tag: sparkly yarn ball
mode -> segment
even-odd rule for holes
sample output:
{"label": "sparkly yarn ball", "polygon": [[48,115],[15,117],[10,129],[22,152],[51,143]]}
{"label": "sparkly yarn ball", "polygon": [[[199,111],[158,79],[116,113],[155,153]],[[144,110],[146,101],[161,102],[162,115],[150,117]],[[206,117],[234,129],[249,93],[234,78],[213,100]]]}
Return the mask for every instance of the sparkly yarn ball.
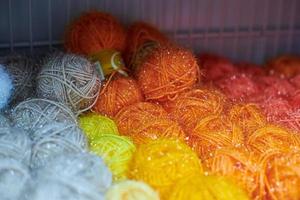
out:
{"label": "sparkly yarn ball", "polygon": [[199,121],[192,132],[188,135],[188,143],[204,162],[209,158],[213,156],[215,151],[220,148],[231,146],[239,146],[243,145],[244,141],[244,136],[242,130],[230,121],[226,116],[222,115],[211,115],[204,118]]}
{"label": "sparkly yarn ball", "polygon": [[116,181],[124,179],[127,177],[129,163],[135,150],[135,146],[131,140],[129,138],[112,134],[104,134],[102,135],[96,139],[91,141],[90,150],[94,153],[103,158],[104,161],[111,171],[112,172],[114,181]]}
{"label": "sparkly yarn ball", "polygon": [[290,79],[289,78],[290,82],[297,88],[300,89],[300,74],[299,74],[294,77]]}
{"label": "sparkly yarn ball", "polygon": [[151,187],[146,184],[145,183],[131,180],[125,180],[114,185],[108,190],[105,196],[105,200],[158,200],[160,199],[158,193],[154,191]]}
{"label": "sparkly yarn ball", "polygon": [[2,65],[0,65],[0,88],[1,86],[0,95],[0,109],[2,109],[8,105],[6,104],[8,104],[13,92],[13,84],[12,80],[10,76],[6,71]]}
{"label": "sparkly yarn ball", "polygon": [[172,186],[177,183],[180,179],[193,174],[202,174],[202,167],[201,162],[195,153],[186,145],[182,142],[178,140],[162,139],[158,139],[145,144],[139,146],[134,154],[130,165],[129,178],[140,181],[143,181],[147,183],[155,189],[160,192],[160,198],[167,197]]}
{"label": "sparkly yarn ball", "polygon": [[30,163],[32,142],[29,137],[28,133],[23,130],[18,128],[10,127],[11,128],[2,129],[0,132],[0,160],[4,158],[13,159],[14,159],[27,165]]}
{"label": "sparkly yarn ball", "polygon": [[283,55],[272,59],[266,64],[268,69],[269,69],[269,73],[274,74],[276,74],[280,76],[289,77],[287,78],[292,77],[300,73],[300,58],[299,56],[289,55]]}
{"label": "sparkly yarn ball", "polygon": [[133,140],[135,144],[142,144],[147,142],[150,140],[154,140],[160,138],[171,138],[183,140],[185,139],[185,135],[181,128],[177,122],[171,120],[167,115],[166,111],[159,105],[146,102],[140,102],[124,108],[116,115],[116,122],[118,126],[121,135],[129,136]]}
{"label": "sparkly yarn ball", "polygon": [[111,119],[107,117],[100,115],[96,113],[89,113],[80,116],[79,119],[80,126],[83,131],[87,137],[90,143],[91,142],[95,140],[96,140],[104,134],[112,134],[119,135],[119,132],[116,123]]}
{"label": "sparkly yarn ball", "polygon": [[39,74],[37,77],[37,95],[42,98],[44,98],[63,103],[72,109],[75,114],[78,114],[85,111],[89,110],[93,106],[96,101],[98,97],[101,83],[98,74],[96,70],[88,60],[83,57],[73,54],[69,54],[57,53],[49,58],[45,64],[43,65]]}
{"label": "sparkly yarn ball", "polygon": [[75,124],[61,123],[51,123],[53,124],[48,124],[32,133],[33,143],[31,159],[31,167],[34,169],[44,166],[47,162],[50,159],[64,153],[76,153],[85,152],[87,149],[87,142],[85,137],[81,130]]}
{"label": "sparkly yarn ball", "polygon": [[196,83],[198,78],[199,72],[199,67],[197,61],[192,53],[184,49],[177,47],[169,46],[167,47],[160,47],[152,51],[151,55],[147,56],[147,57],[141,65],[139,71],[137,72],[138,82],[139,83],[147,101],[151,101],[164,102],[168,100],[174,100],[180,93],[188,90],[192,88]]}
{"label": "sparkly yarn ball", "polygon": [[71,110],[70,110],[64,105],[60,103],[45,99],[30,99],[20,103],[14,107],[11,113],[11,117],[13,122],[16,126],[24,129],[30,132],[36,131],[36,130],[41,128],[46,125],[55,122],[77,123],[77,121]]}
{"label": "sparkly yarn ball", "polygon": [[77,153],[73,154],[63,154],[51,159],[47,163],[44,168],[41,168],[38,172],[37,176],[46,178],[50,179],[74,182],[80,181],[81,182],[85,182],[85,185],[89,187],[94,187],[95,190],[98,190],[103,193],[109,188],[112,182],[112,176],[110,172],[103,162],[101,158],[95,155],[87,153]]}
{"label": "sparkly yarn ball", "polygon": [[168,111],[171,118],[179,123],[186,133],[190,133],[195,127],[198,121],[212,114],[219,114],[223,111],[225,102],[226,102],[226,97],[220,92],[213,89],[200,88],[194,89],[189,91],[182,94],[174,101],[167,102],[163,107]]}
{"label": "sparkly yarn ball", "polygon": [[98,99],[93,108],[94,111],[108,116],[110,117],[114,117],[117,113],[119,111],[123,108],[132,104],[143,101],[143,96],[140,89],[138,85],[134,79],[122,76],[117,76],[112,78],[112,80],[107,82],[103,87],[101,91]]}
{"label": "sparkly yarn ball", "polygon": [[120,23],[112,15],[105,13],[94,11],[90,11],[82,15],[72,23],[69,27],[66,32],[65,39],[65,47],[67,51],[80,54],[87,55],[99,52],[100,50],[107,49],[113,49],[122,52],[125,48],[126,33],[124,29]]}
{"label": "sparkly yarn ball", "polygon": [[169,200],[249,200],[248,196],[242,189],[237,186],[230,180],[220,176],[210,176],[196,175],[194,176],[190,176],[182,179],[174,185],[170,194]]}
{"label": "sparkly yarn ball", "polygon": [[235,66],[237,69],[239,73],[246,74],[247,76],[254,77],[261,76],[265,75],[265,72],[264,67],[253,63],[242,62],[240,63],[235,64]]}
{"label": "sparkly yarn ball", "polygon": [[248,148],[253,151],[259,153],[263,153],[267,151],[282,151],[284,152],[296,147],[300,148],[300,138],[299,134],[296,134],[286,129],[276,125],[275,125],[268,124],[263,127],[250,134],[246,141],[247,148]]}
{"label": "sparkly yarn ball", "polygon": [[30,178],[30,174],[28,168],[23,164],[22,163],[12,159],[6,158],[8,159],[0,159],[0,189],[1,199],[6,200],[22,199],[22,198],[21,194]]}
{"label": "sparkly yarn ball", "polygon": [[154,49],[161,45],[166,45],[170,43],[169,39],[155,27],[147,23],[143,22],[135,22],[130,26],[128,31],[127,34],[127,40],[125,58],[127,66],[128,66],[134,71],[138,70],[139,66],[141,65],[143,61],[153,50]]}

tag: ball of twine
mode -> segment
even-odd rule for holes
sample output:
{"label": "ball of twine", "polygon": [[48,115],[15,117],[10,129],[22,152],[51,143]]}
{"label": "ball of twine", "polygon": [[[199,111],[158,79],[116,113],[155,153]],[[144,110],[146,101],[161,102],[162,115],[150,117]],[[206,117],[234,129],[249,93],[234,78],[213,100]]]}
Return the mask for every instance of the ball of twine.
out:
{"label": "ball of twine", "polygon": [[90,11],[82,15],[71,24],[66,32],[65,39],[65,48],[69,51],[75,53],[87,55],[99,52],[100,50],[107,49],[114,49],[122,52],[125,48],[125,44],[126,34],[124,29],[120,23],[112,15],[105,13],[94,11]]}
{"label": "ball of twine", "polygon": [[0,189],[1,199],[19,199],[21,196],[22,198],[21,194],[30,178],[30,174],[28,168],[23,164],[22,163],[12,159],[6,158],[8,159],[0,159]]}
{"label": "ball of twine", "polygon": [[60,179],[67,180],[72,182],[76,182],[78,181],[83,182],[91,187],[93,187],[103,193],[110,187],[112,180],[112,176],[110,172],[103,162],[101,158],[95,155],[87,153],[76,153],[74,154],[63,154],[51,159],[47,163],[44,168],[40,169],[37,176],[39,177],[43,177],[51,179]]}
{"label": "ball of twine", "polygon": [[126,180],[121,182],[117,183],[111,187],[110,187],[105,196],[105,200],[140,200],[160,200],[159,196],[151,187],[146,184],[145,183],[131,180]]}
{"label": "ball of twine", "polygon": [[46,98],[51,100],[60,102],[65,104],[71,108],[75,114],[78,114],[85,111],[90,109],[94,104],[98,97],[101,83],[96,70],[88,60],[78,55],[57,53],[49,58],[45,65],[42,68],[37,78],[37,94],[39,97]]}
{"label": "ball of twine", "polygon": [[30,161],[31,155],[31,151],[32,143],[29,137],[28,133],[21,129],[11,127],[0,133],[0,158],[7,158],[14,159],[28,165]]}
{"label": "ball of twine", "polygon": [[292,77],[300,73],[300,58],[299,56],[289,55],[283,55],[276,57],[267,62],[267,64],[266,64],[270,74],[276,74],[280,76],[288,77]]}
{"label": "ball of twine", "polygon": [[186,145],[182,142],[178,140],[162,139],[158,139],[145,144],[139,146],[134,154],[130,165],[129,178],[140,181],[143,181],[147,183],[155,189],[160,192],[161,197],[166,197],[166,196],[172,185],[181,179],[192,174],[198,174],[202,173],[202,167],[201,162],[195,153]]}
{"label": "ball of twine", "polygon": [[103,159],[112,172],[114,181],[125,179],[127,176],[129,163],[135,150],[135,146],[129,138],[122,136],[115,135],[111,134],[103,134],[103,135],[92,141],[91,142],[90,148],[91,152],[92,152],[103,158]]}
{"label": "ball of twine", "polygon": [[128,106],[135,103],[143,101],[143,96],[139,87],[134,79],[122,76],[115,76],[105,84],[100,93],[100,95],[98,99],[93,108],[93,110],[99,113],[106,115],[110,117],[114,117],[117,113],[119,111],[124,107]]}
{"label": "ball of twine", "polygon": [[135,144],[141,144],[145,143],[149,140],[154,140],[160,138],[172,138],[176,139],[185,140],[185,135],[178,123],[169,119],[165,110],[159,105],[149,103],[145,102],[140,102],[124,108],[115,116],[116,120],[120,133],[123,135],[129,136],[133,140]]}
{"label": "ball of twine", "polygon": [[139,70],[137,73],[138,81],[145,96],[146,100],[162,102],[169,100],[174,100],[180,93],[188,90],[192,88],[196,83],[198,78],[199,72],[199,67],[196,60],[191,52],[181,48],[168,46],[169,47],[160,47],[152,51],[151,55],[148,56],[141,65]]}
{"label": "ball of twine", "polygon": [[119,135],[119,132],[116,123],[111,119],[107,117],[100,115],[96,113],[90,113],[86,114],[79,117],[79,120],[80,126],[90,142],[96,140],[104,134],[112,134]]}
{"label": "ball of twine", "polygon": [[41,128],[36,130],[32,135],[33,141],[32,153],[31,158],[31,167],[34,169],[41,167],[45,165],[49,159],[59,155],[63,153],[78,153],[83,152],[87,150],[87,142],[85,137],[81,130],[73,123],[52,123],[45,126]]}
{"label": "ball of twine", "polygon": [[241,188],[237,186],[231,181],[221,176],[211,176],[195,175],[193,176],[185,177],[175,184],[174,185],[170,194],[169,200],[188,200],[186,199],[193,200],[249,200],[248,196]]}
{"label": "ball of twine", "polygon": [[126,63],[133,71],[137,71],[139,66],[140,66],[143,61],[151,52],[154,49],[161,45],[166,45],[170,43],[169,39],[155,27],[147,23],[143,22],[134,22],[129,28],[127,34],[127,41],[125,57]]}
{"label": "ball of twine", "polygon": [[211,115],[207,117],[200,120],[199,121],[194,129],[190,134],[188,140],[189,145],[194,149],[203,161],[213,156],[215,151],[220,148],[231,146],[242,146],[244,143],[244,136],[242,130],[238,127],[234,125],[231,121],[229,121],[227,117],[223,115]]}
{"label": "ball of twine", "polygon": [[212,89],[208,89],[204,88],[202,89],[194,89],[189,91],[182,94],[174,101],[166,103],[164,107],[169,113],[170,117],[178,122],[185,131],[186,133],[190,133],[195,127],[198,121],[212,114],[219,114],[223,111],[226,101],[226,97],[220,92],[216,90]]}
{"label": "ball of twine", "polygon": [[45,99],[30,99],[20,103],[12,109],[11,115],[13,122],[17,127],[20,127],[31,132],[41,128],[46,125],[55,122],[61,122],[72,123],[77,124],[76,119],[71,110],[70,110],[63,104]]}
{"label": "ball of twine", "polygon": [[7,106],[12,95],[13,91],[13,82],[10,76],[1,64],[0,65],[0,85],[1,89],[0,94],[0,110]]}

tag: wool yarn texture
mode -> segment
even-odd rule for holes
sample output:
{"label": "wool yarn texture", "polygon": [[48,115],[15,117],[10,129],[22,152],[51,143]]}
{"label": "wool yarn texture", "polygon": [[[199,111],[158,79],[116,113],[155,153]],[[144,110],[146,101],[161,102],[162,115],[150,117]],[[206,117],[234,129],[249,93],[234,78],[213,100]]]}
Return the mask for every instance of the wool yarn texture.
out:
{"label": "wool yarn texture", "polygon": [[172,138],[176,139],[185,140],[185,135],[183,131],[177,122],[171,120],[168,116],[166,111],[159,105],[146,102],[140,102],[124,108],[117,114],[115,118],[121,135],[129,136],[133,140],[136,145],[142,144],[147,142],[150,140],[155,140],[159,138]]}
{"label": "wool yarn texture", "polygon": [[130,180],[126,180],[115,184],[110,188],[109,189],[106,194],[105,197],[106,200],[158,200],[160,199],[158,193],[156,192],[149,186],[143,182],[136,181]]}
{"label": "wool yarn texture", "polygon": [[91,11],[83,14],[71,24],[66,31],[65,38],[65,48],[67,51],[79,54],[88,55],[98,52],[105,49],[113,49],[122,52],[125,48],[126,33],[124,29],[120,23],[111,15],[106,13],[95,11]]}
{"label": "wool yarn texture", "polygon": [[194,174],[201,174],[203,170],[200,159],[197,156],[192,149],[182,142],[178,140],[166,139],[158,139],[148,143],[140,145],[137,149],[133,156],[131,163],[130,162],[129,178],[134,180],[143,181],[147,183],[151,186],[156,190],[160,192],[160,197],[163,199],[168,196],[170,190],[173,184],[175,184],[181,179],[187,176]]}
{"label": "wool yarn texture", "polygon": [[13,88],[14,88],[12,79],[9,74],[1,64],[0,65],[0,85],[1,89],[0,94],[0,110],[7,106],[11,97],[13,92]]}
{"label": "wool yarn texture", "polygon": [[178,47],[172,46],[167,46],[165,47],[160,47],[152,51],[152,52],[144,61],[141,65],[139,71],[137,72],[138,82],[145,96],[145,100],[159,102],[163,102],[176,99],[179,94],[192,88],[196,83],[198,79],[199,71],[200,70],[197,61],[192,53],[187,50]]}
{"label": "wool yarn texture", "polygon": [[123,180],[127,178],[128,170],[129,163],[136,148],[132,141],[128,138],[123,136],[119,136],[114,134],[104,134],[102,135],[96,139],[91,141],[90,150],[90,151],[103,158],[104,161],[111,171],[113,175],[113,179],[114,181],[118,181]]}
{"label": "wool yarn texture", "polygon": [[87,142],[85,137],[80,128],[75,125],[77,124],[59,123],[52,123],[45,126],[41,128],[36,130],[32,135],[33,141],[32,153],[31,158],[31,168],[35,169],[44,166],[50,158],[52,158],[64,153],[76,153],[85,152],[87,149]]}
{"label": "wool yarn texture", "polygon": [[270,74],[276,74],[276,75],[285,77],[289,78],[294,76],[300,73],[300,58],[299,56],[289,55],[283,55],[276,57],[267,62],[266,64]]}
{"label": "wool yarn texture", "polygon": [[105,83],[101,91],[98,99],[92,109],[96,112],[110,117],[114,117],[121,109],[132,104],[143,101],[144,99],[141,91],[137,83],[134,79],[127,77],[117,75],[112,78],[112,79]]}
{"label": "wool yarn texture", "polygon": [[186,199],[193,200],[248,200],[250,199],[246,193],[242,189],[237,186],[231,181],[221,176],[213,176],[195,175],[193,176],[189,176],[182,179],[174,185],[171,192],[170,191],[170,196],[167,200],[188,200]]}
{"label": "wool yarn texture", "polygon": [[81,113],[90,109],[94,104],[97,100],[99,93],[101,82],[98,74],[96,70],[88,60],[78,55],[72,54],[68,54],[58,53],[49,57],[47,62],[43,65],[39,74],[37,77],[37,93],[38,97],[48,99],[66,104],[77,115]]}
{"label": "wool yarn texture", "polygon": [[10,127],[11,123],[11,122],[6,116],[6,115],[0,113],[0,134],[2,134],[2,131],[5,130],[5,129]]}
{"label": "wool yarn texture", "polygon": [[38,170],[38,177],[43,177],[45,178],[58,180],[60,179],[65,181],[74,182],[80,181],[81,182],[85,182],[85,186],[86,185],[90,187],[94,187],[95,190],[99,190],[100,192],[105,193],[110,186],[112,182],[112,175],[106,166],[101,158],[95,155],[87,153],[64,153],[66,154],[59,155],[49,160],[46,165],[42,168]]}
{"label": "wool yarn texture", "polygon": [[30,133],[39,129],[46,125],[50,124],[54,122],[71,123],[76,124],[77,122],[76,118],[70,109],[61,103],[45,99],[41,99],[35,98],[37,99],[29,99],[20,103],[13,108],[11,113],[11,117],[14,125],[18,127],[22,128],[30,132]]}
{"label": "wool yarn texture", "polygon": [[97,141],[98,138],[105,134],[112,134],[119,135],[119,132],[116,123],[111,119],[107,117],[94,113],[90,113],[79,116],[79,123],[81,128],[87,137],[90,143],[93,141]]}
{"label": "wool yarn texture", "polygon": [[155,27],[153,25],[143,22],[136,22],[132,24],[131,24],[128,30],[127,35],[126,43],[125,60],[127,65],[130,69],[134,71],[138,71],[139,66],[141,65],[143,61],[153,50],[159,46],[169,45],[167,44],[171,43],[167,37]]}

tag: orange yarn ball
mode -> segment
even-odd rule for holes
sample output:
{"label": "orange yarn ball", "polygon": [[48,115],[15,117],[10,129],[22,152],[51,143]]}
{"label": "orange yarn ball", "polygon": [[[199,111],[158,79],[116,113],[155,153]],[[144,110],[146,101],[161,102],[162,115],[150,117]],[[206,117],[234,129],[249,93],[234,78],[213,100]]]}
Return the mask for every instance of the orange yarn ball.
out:
{"label": "orange yarn ball", "polygon": [[188,141],[190,145],[198,154],[204,163],[208,158],[212,157],[215,151],[220,148],[230,146],[240,146],[244,144],[244,137],[242,131],[232,123],[223,115],[211,115],[204,118],[198,122],[194,130],[189,134]]}
{"label": "orange yarn ball", "polygon": [[292,132],[289,132],[288,130],[278,126],[268,124],[261,128],[250,134],[246,141],[246,145],[248,149],[259,154],[269,151],[282,151],[284,152],[294,148],[300,147],[300,137],[299,135]]}
{"label": "orange yarn ball", "polygon": [[280,75],[282,75],[289,78],[295,76],[300,73],[300,58],[299,56],[287,55],[283,55],[270,60],[267,64],[267,68],[269,69],[270,73],[274,73]]}
{"label": "orange yarn ball", "polygon": [[143,22],[134,22],[129,28],[127,35],[127,43],[126,48],[125,59],[127,64],[131,69],[136,70],[151,51],[156,48],[160,45],[165,45],[169,43],[169,42],[168,38],[155,27],[147,23]]}
{"label": "orange yarn ball", "polygon": [[166,111],[159,105],[145,102],[140,102],[124,108],[116,115],[116,122],[119,128],[119,132],[123,135],[131,137],[136,144],[141,144],[146,142],[149,140],[154,140],[158,138],[174,138],[184,140],[185,138],[185,134],[177,123],[168,118]]}
{"label": "orange yarn ball", "polygon": [[120,75],[116,75],[113,79],[107,82],[100,93],[99,97],[93,108],[93,110],[102,114],[112,117],[116,115],[118,111],[125,107],[138,102],[143,101],[143,96],[135,80],[131,78],[125,77]]}
{"label": "orange yarn ball", "polygon": [[66,33],[65,38],[65,47],[68,51],[79,54],[88,55],[96,53],[104,49],[112,49],[120,51],[124,51],[125,47],[126,32],[122,26],[112,15],[105,13],[95,11],[91,11],[86,13],[82,15],[76,20],[72,23]]}
{"label": "orange yarn ball", "polygon": [[168,46],[169,47],[160,47],[152,51],[151,55],[146,58],[142,64],[138,72],[138,81],[145,96],[146,100],[150,100],[154,101],[163,102],[169,100],[173,100],[182,92],[186,91],[190,89],[196,84],[198,76],[199,67],[195,58],[193,54],[190,52],[181,48]]}
{"label": "orange yarn ball", "polygon": [[212,114],[219,114],[223,111],[224,105],[226,101],[226,97],[220,92],[216,90],[210,89],[204,89],[206,88],[200,89],[193,89],[180,95],[175,101],[170,101],[165,104],[164,107],[169,113],[170,117],[178,122],[182,126],[184,130],[187,134],[191,132],[195,127],[198,121]]}

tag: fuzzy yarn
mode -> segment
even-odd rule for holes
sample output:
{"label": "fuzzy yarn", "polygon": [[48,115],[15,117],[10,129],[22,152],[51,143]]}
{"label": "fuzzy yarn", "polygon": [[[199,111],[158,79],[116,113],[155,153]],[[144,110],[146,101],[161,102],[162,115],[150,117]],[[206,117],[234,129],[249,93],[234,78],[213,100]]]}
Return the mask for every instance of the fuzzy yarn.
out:
{"label": "fuzzy yarn", "polygon": [[7,104],[8,104],[13,92],[13,84],[12,80],[10,76],[6,71],[2,65],[0,63],[0,88],[1,86],[0,95],[0,110],[7,106]]}

